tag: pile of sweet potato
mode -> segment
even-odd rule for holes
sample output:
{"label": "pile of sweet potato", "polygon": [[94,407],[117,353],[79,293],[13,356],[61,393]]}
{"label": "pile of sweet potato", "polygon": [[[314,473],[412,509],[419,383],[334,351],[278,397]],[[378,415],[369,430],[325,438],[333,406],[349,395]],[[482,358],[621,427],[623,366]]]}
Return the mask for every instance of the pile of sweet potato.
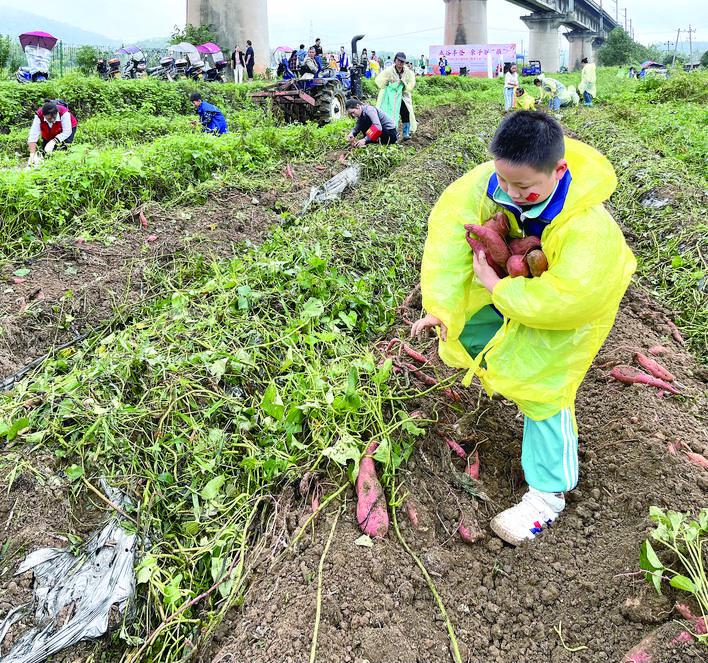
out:
{"label": "pile of sweet potato", "polygon": [[497,212],[495,216],[486,221],[483,225],[471,224],[465,225],[467,241],[476,255],[483,251],[489,264],[501,279],[507,276],[516,277],[538,277],[548,269],[548,262],[542,250],[540,239],[534,236],[510,239],[508,237],[510,229],[507,217],[503,212]]}

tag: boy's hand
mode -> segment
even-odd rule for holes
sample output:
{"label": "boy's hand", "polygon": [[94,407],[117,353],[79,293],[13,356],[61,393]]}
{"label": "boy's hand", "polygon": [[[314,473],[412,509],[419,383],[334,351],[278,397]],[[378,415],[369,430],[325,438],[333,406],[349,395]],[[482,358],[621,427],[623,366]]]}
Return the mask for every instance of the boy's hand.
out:
{"label": "boy's hand", "polygon": [[440,319],[430,314],[412,324],[411,333],[411,337],[414,337],[431,328],[440,326],[440,335],[443,341],[446,341],[447,335],[447,329]]}
{"label": "boy's hand", "polygon": [[475,253],[473,255],[473,266],[475,274],[484,287],[491,293],[497,283],[501,280],[497,275],[493,268],[487,263],[486,256],[484,251],[480,251],[479,254]]}

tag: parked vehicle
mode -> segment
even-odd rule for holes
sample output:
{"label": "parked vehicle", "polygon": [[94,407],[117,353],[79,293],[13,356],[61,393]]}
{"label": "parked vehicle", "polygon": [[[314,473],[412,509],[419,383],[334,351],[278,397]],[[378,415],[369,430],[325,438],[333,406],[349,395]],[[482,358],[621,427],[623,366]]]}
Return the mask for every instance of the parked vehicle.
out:
{"label": "parked vehicle", "polygon": [[168,47],[168,53],[175,58],[175,79],[186,77],[195,80],[201,80],[204,72],[205,65],[201,55],[195,46],[187,42],[183,42]]}
{"label": "parked vehicle", "polygon": [[148,77],[171,81],[175,79],[175,58],[171,56],[162,57],[158,66],[149,68],[147,70]]}
{"label": "parked vehicle", "polygon": [[222,50],[218,45],[210,42],[197,46],[197,51],[201,56],[205,64],[203,77],[205,81],[212,82],[219,82],[226,83],[226,78],[225,71],[229,63],[225,59]]}
{"label": "parked vehicle", "polygon": [[542,73],[541,61],[536,60],[530,60],[527,66],[523,67],[521,72],[523,76],[537,76]]}
{"label": "parked vehicle", "polygon": [[144,78],[147,74],[147,67],[146,58],[141,49],[135,45],[129,45],[117,50],[115,54],[125,63],[122,68],[122,78],[129,79]]}
{"label": "parked vehicle", "polygon": [[21,34],[19,39],[27,60],[27,66],[20,67],[16,73],[16,80],[21,83],[28,83],[48,80],[52,53],[58,39],[47,32],[34,31]]}

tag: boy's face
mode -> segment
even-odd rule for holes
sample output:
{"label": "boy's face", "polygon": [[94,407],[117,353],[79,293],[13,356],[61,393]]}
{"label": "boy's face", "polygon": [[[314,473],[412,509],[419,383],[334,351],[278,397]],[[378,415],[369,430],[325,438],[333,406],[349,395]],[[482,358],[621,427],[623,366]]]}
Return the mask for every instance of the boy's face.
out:
{"label": "boy's face", "polygon": [[527,205],[539,203],[547,199],[552,193],[557,183],[564,175],[568,168],[566,159],[560,159],[551,173],[538,170],[528,165],[514,164],[502,159],[494,160],[496,171],[500,187],[513,200],[516,205]]}

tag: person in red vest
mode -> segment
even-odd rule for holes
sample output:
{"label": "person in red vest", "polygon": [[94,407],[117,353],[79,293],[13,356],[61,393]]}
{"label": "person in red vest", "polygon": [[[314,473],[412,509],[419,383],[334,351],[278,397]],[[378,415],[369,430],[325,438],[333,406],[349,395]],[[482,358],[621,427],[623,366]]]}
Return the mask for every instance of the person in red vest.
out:
{"label": "person in red vest", "polygon": [[50,154],[56,149],[64,148],[73,141],[76,132],[77,120],[63,103],[55,101],[47,101],[37,110],[30,129],[28,140],[28,146],[30,154],[30,163],[35,162],[37,158],[37,146],[41,139],[40,146],[46,154]]}

